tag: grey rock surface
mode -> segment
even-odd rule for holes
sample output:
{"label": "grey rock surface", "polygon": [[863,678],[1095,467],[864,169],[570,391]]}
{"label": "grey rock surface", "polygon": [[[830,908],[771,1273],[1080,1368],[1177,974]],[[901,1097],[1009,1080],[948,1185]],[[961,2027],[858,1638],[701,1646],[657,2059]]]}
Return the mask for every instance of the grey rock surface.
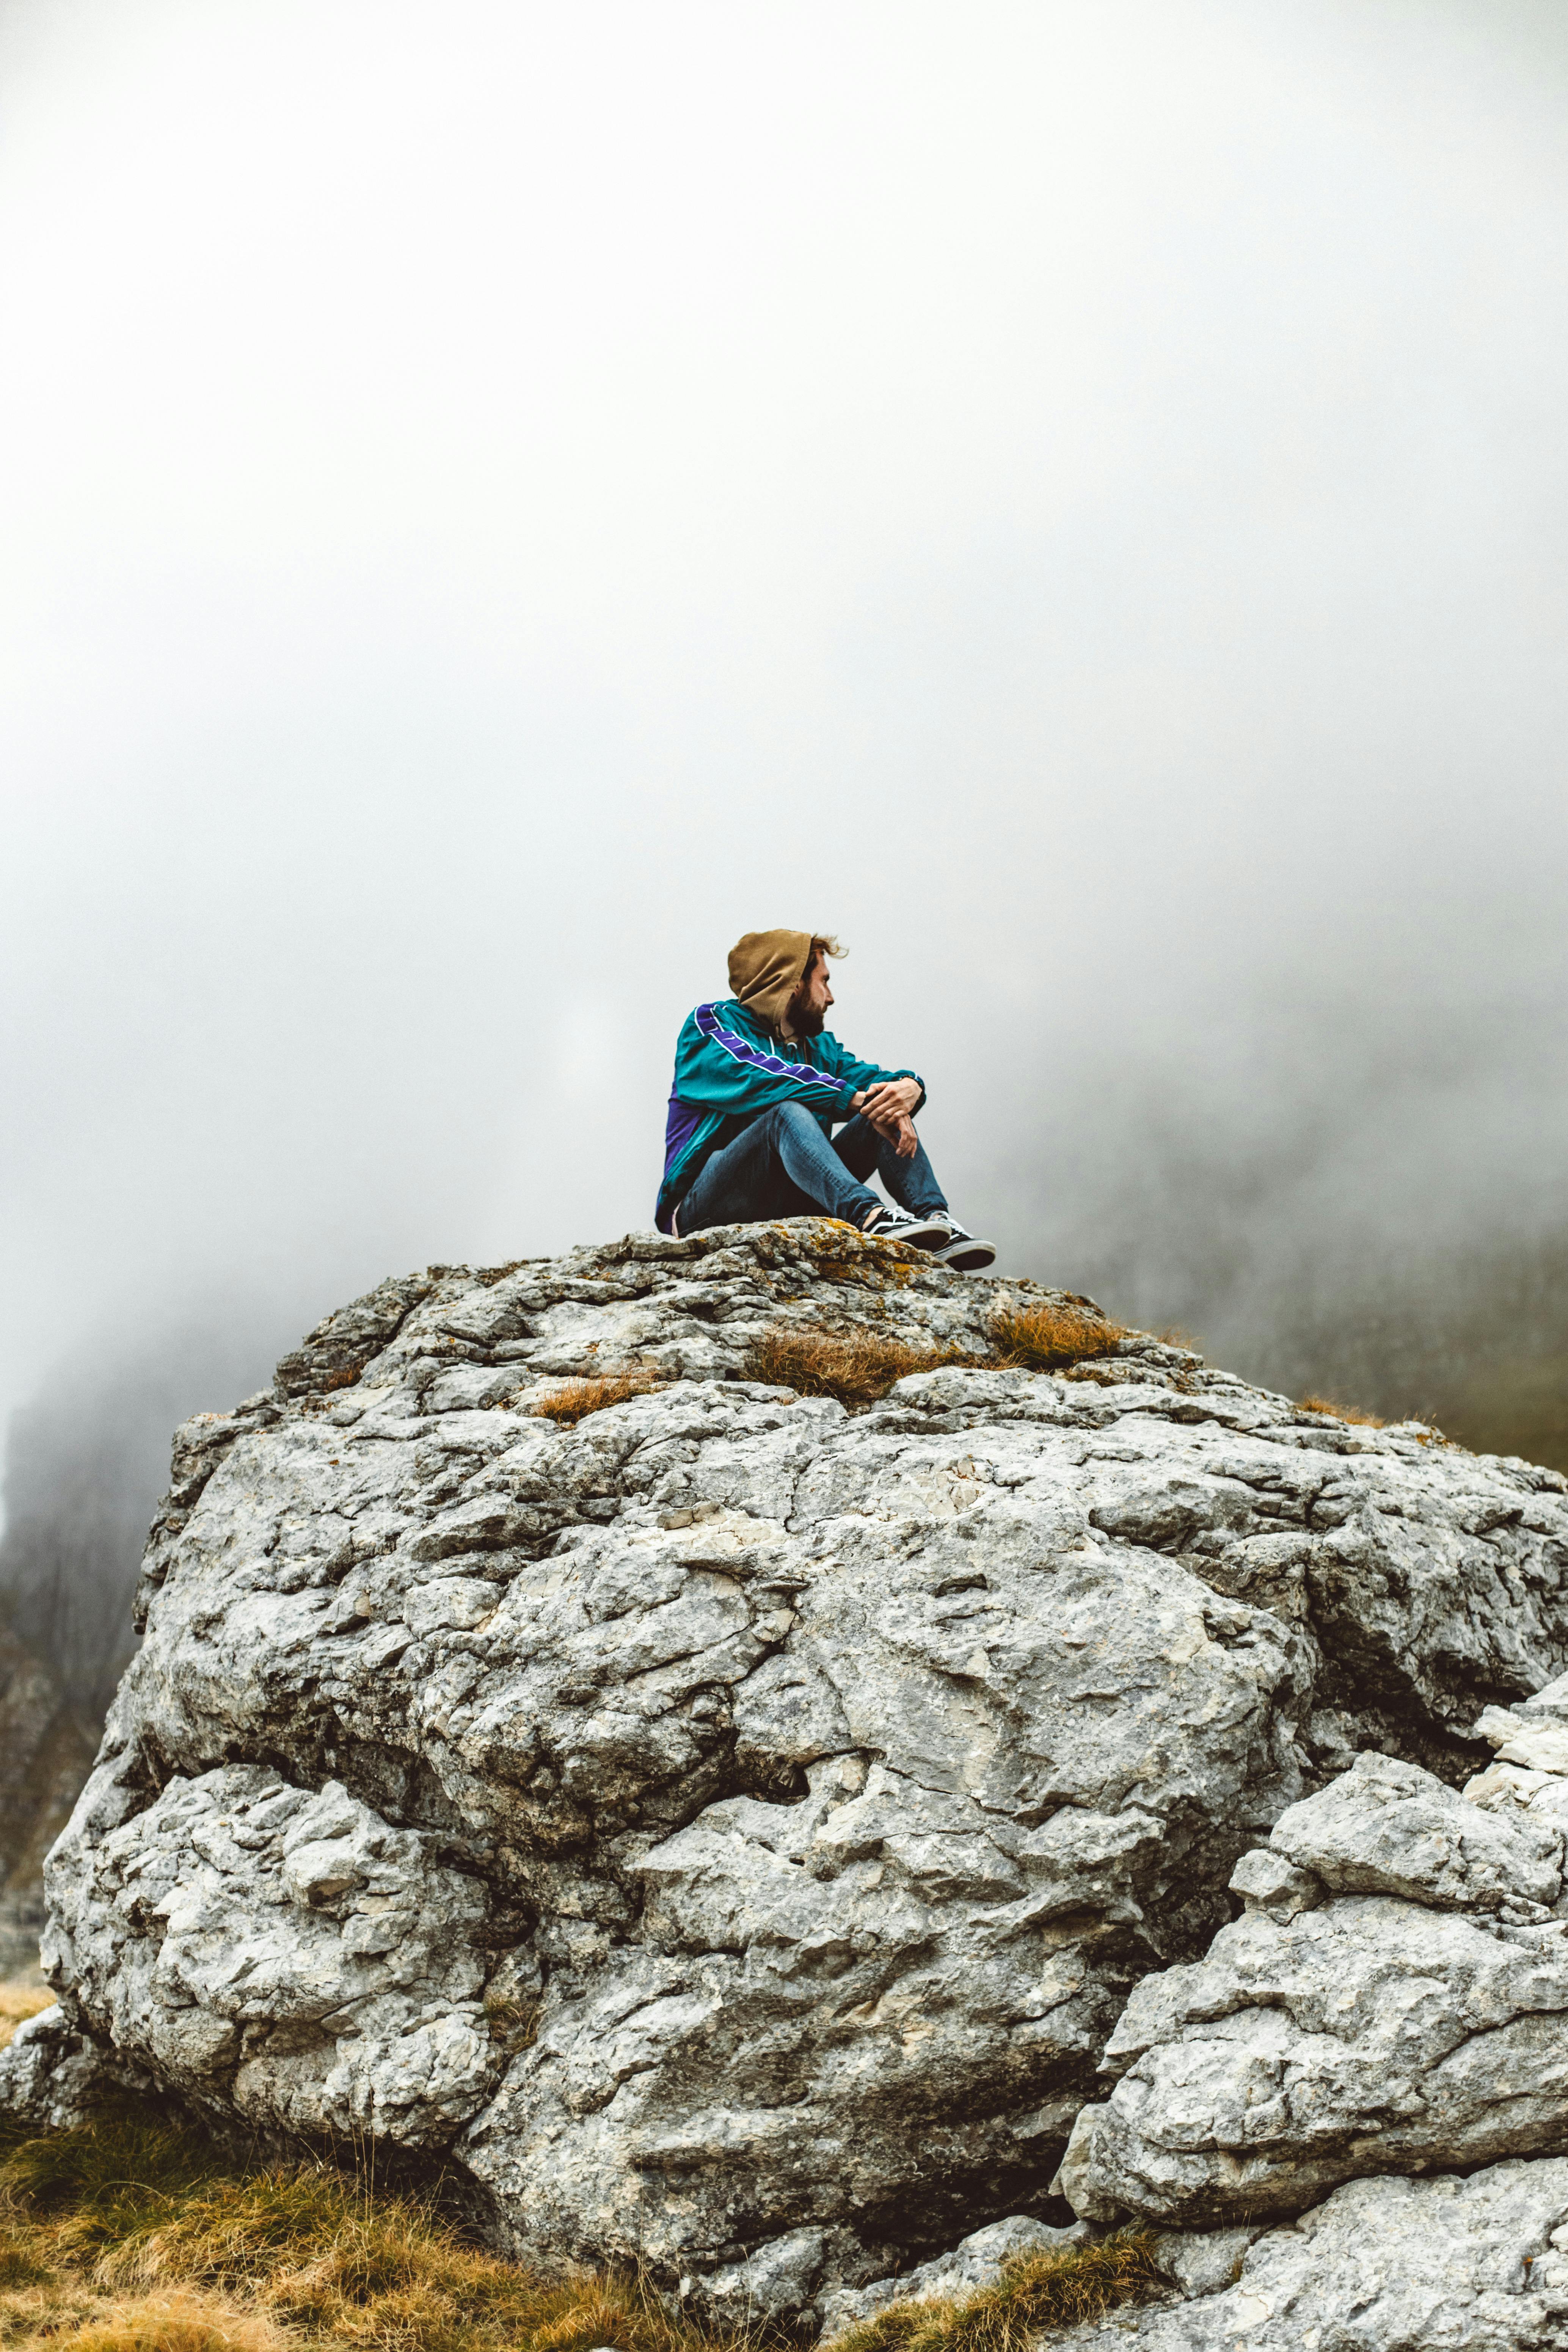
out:
{"label": "grey rock surface", "polygon": [[1537,1823],[1557,1826],[1568,1833],[1568,1678],[1563,1677],[1509,1709],[1489,1706],[1479,1717],[1476,1731],[1498,1750],[1494,1764],[1467,1784],[1464,1794],[1473,1804],[1515,1820],[1522,1813]]}
{"label": "grey rock surface", "polygon": [[1287,1907],[1258,1855],[1245,1857],[1233,1880],[1248,1901],[1247,1916],[1217,1935],[1205,1960],[1144,1978],[1106,2047],[1106,2070],[1127,2069],[1107,2103],[1081,2113],[1060,2178],[1076,2210],[1103,2220],[1125,2211],[1194,2224],[1299,2210],[1341,2180],[1396,2168],[1432,2170],[1568,2147],[1568,1902],[1564,1902],[1563,1822],[1520,1809],[1486,1811],[1405,1762],[1363,1755],[1350,1773],[1279,1817],[1265,1857],[1325,1889],[1317,1906]]}
{"label": "grey rock surface", "polygon": [[1241,2252],[1216,2242],[1215,2252],[1240,2263],[1236,2283],[1171,2307],[1121,2310],[1091,2326],[1053,2331],[1040,2341],[1053,2352],[1560,2352],[1568,2339],[1568,2159],[1501,2162],[1468,2177],[1363,2179],[1342,2187],[1290,2227],[1270,2230]]}
{"label": "grey rock surface", "polygon": [[94,1783],[92,1804],[58,1853],[50,1880],[56,1948],[68,1948],[72,1999],[121,2052],[134,2052],[165,2085],[205,2105],[222,2081],[222,2106],[254,2126],[309,2135],[366,2134],[413,2146],[448,2141],[495,2086],[503,2060],[480,2000],[487,1972],[469,1938],[487,1916],[485,1894],[476,1879],[439,1864],[428,1833],[394,1829],[333,1781],[312,1796],[263,1766],[226,1766],[189,1780],[176,1774],[147,1809],[129,1812],[126,1789],[111,1769]]}
{"label": "grey rock surface", "polygon": [[145,2092],[153,2087],[153,2077],[76,2027],[58,2003],[20,2022],[0,2055],[0,2111],[37,2133],[74,2129],[87,2122],[106,2096]]}
{"label": "grey rock surface", "polygon": [[1498,1817],[1409,1763],[1370,1752],[1326,1790],[1286,1810],[1270,1833],[1269,1849],[1337,1894],[1387,1894],[1438,1907],[1538,1918],[1561,1902],[1563,1878],[1563,1828],[1542,1820]]}
{"label": "grey rock surface", "polygon": [[1155,2234],[1153,2259],[1160,2274],[1188,2299],[1219,2293],[1238,2281],[1247,2250],[1263,2232],[1265,2224],[1253,2223],[1202,2231],[1167,2231]]}
{"label": "grey rock surface", "polygon": [[[1568,1506],[1560,1476],[1308,1412],[1141,1336],[1064,1375],[983,1365],[916,1373],[865,1412],[757,1381],[751,1351],[768,1328],[875,1332],[986,1356],[994,1314],[1060,1295],[963,1277],[823,1220],[796,1220],[391,1282],[318,1328],[262,1397],[185,1424],[146,1559],[143,1643],[112,1710],[99,1766],[51,1862],[47,1959],[71,2023],[211,2110],[312,2134],[354,2128],[452,2151],[492,2199],[498,2229],[536,2255],[637,2255],[714,2298],[785,2315],[897,2272],[993,2220],[1039,2206],[1131,1986],[1152,1971],[1194,1960],[1227,1916],[1236,1861],[1356,1748],[1378,1744],[1458,1776],[1483,1760],[1477,1712],[1568,1670]],[[565,1427],[538,1414],[563,1380],[629,1370],[666,1383]],[[1546,1854],[1543,1832],[1496,1814],[1445,1866],[1455,1886],[1490,1887],[1500,1851]],[[1497,1910],[1421,1915],[1503,1951]]]}

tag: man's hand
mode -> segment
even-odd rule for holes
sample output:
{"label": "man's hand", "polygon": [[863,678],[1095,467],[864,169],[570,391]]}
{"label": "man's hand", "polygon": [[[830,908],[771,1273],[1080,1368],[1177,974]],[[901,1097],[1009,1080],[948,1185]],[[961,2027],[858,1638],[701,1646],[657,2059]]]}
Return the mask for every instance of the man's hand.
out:
{"label": "man's hand", "polygon": [[918,1142],[910,1116],[922,1090],[915,1079],[896,1079],[882,1082],[862,1093],[852,1104],[878,1131],[893,1143],[899,1157],[912,1158]]}

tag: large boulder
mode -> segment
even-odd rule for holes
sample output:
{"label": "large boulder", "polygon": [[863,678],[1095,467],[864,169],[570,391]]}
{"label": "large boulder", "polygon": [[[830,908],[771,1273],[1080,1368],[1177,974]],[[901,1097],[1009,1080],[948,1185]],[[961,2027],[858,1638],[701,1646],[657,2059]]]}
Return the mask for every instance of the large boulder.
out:
{"label": "large boulder", "polygon": [[[1009,1368],[994,1352],[998,1316],[1070,1303],[1030,1286],[967,1279],[825,1220],[797,1220],[388,1283],[312,1333],[265,1395],[185,1426],[147,1556],[144,1643],[112,1710],[99,1766],[51,1862],[47,1959],[68,2023],[216,2116],[309,2135],[366,2130],[466,2167],[504,2240],[538,2256],[637,2256],[722,2304],[805,2313],[1013,2214],[1060,2220],[1050,2181],[1133,1986],[1196,1961],[1230,1916],[1236,1862],[1365,1747],[1458,1779],[1484,1759],[1474,1717],[1568,1668],[1568,1509],[1561,1477],[1298,1408],[1138,1334],[1057,1373]],[[977,1360],[907,1376],[866,1411],[757,1379],[759,1342],[775,1331],[879,1336]],[[544,1415],[564,1381],[626,1371],[646,1385],[572,1424]],[[1502,1850],[1463,1840],[1442,1884],[1491,1902]],[[1513,1837],[1543,1889],[1559,1848],[1519,1826]],[[1475,1909],[1421,1913],[1474,1934]]]}

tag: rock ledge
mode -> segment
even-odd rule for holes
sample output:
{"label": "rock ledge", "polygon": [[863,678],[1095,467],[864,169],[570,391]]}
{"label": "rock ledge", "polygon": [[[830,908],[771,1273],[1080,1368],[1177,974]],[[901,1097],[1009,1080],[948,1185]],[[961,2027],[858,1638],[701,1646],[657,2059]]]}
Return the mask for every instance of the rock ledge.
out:
{"label": "rock ledge", "polygon": [[[770,1328],[875,1331],[984,1356],[996,1311],[1062,1295],[956,1275],[823,1220],[799,1220],[392,1281],[318,1327],[263,1395],[182,1429],[142,1581],[146,1638],[114,1704],[98,1767],[49,1862],[46,1958],[75,2054],[98,2050],[219,2118],[312,2140],[366,2131],[466,2167],[502,2242],[539,2258],[636,2256],[712,2306],[811,2316],[1003,2221],[1065,2228],[1058,2165],[1092,2211],[1143,2206],[1208,2228],[1237,2218],[1202,2148],[1154,2160],[1130,2134],[1083,2151],[1232,1983],[1384,1953],[1389,1983],[1419,1960],[1460,2009],[1484,1980],[1504,2032],[1542,2053],[1562,1905],[1562,1831],[1532,1781],[1563,1721],[1518,1716],[1505,1795],[1466,1802],[1494,1716],[1568,1670],[1568,1501],[1555,1475],[1307,1412],[1137,1334],[1076,1375],[975,1367],[916,1374],[863,1412],[756,1381],[751,1354]],[[1501,2123],[1476,2070],[1441,2147],[1413,2105],[1351,2104],[1331,2147],[1247,2144],[1262,2210],[1300,2211],[1351,2175],[1556,2147],[1555,2125]],[[564,1427],[536,1411],[563,1379],[634,1369],[667,1383]],[[0,2061],[0,2095],[48,2105],[31,2044]],[[1348,2179],[1314,2228],[1361,2229],[1369,2180]],[[1283,2020],[1244,1989],[1227,2014]],[[1384,2150],[1346,2164],[1344,2133]]]}

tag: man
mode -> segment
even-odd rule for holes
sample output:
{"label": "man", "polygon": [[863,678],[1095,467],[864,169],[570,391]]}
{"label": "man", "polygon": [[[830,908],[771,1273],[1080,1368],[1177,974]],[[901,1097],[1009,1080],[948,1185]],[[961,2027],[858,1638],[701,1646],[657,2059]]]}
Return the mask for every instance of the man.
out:
{"label": "man", "polygon": [[[912,1124],[926,1097],[922,1081],[910,1070],[889,1071],[855,1058],[823,1025],[834,1000],[826,963],[840,949],[830,937],[778,929],[744,935],[729,955],[730,1000],[695,1007],[679,1034],[667,1128],[665,1169],[655,1215],[660,1231],[689,1234],[712,1225],[819,1213],[853,1223],[865,1233],[912,1244],[959,1270],[976,1271],[994,1263],[994,1246],[969,1233],[952,1217]],[[897,1205],[889,1209],[866,1184],[875,1171]]]}

